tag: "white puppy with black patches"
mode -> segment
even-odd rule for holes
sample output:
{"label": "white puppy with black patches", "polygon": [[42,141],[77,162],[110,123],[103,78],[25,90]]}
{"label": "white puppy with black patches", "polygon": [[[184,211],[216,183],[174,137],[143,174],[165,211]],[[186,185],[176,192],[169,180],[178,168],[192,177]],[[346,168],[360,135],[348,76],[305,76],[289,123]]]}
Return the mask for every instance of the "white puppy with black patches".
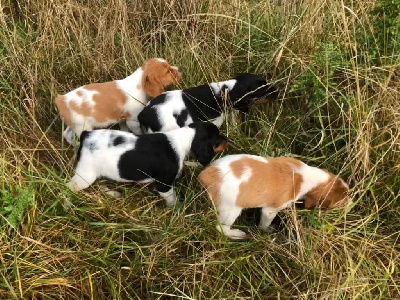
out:
{"label": "white puppy with black patches", "polygon": [[75,174],[67,185],[75,192],[89,187],[97,178],[104,177],[121,182],[155,182],[155,187],[158,192],[166,201],[168,206],[174,205],[176,200],[173,184],[182,169],[184,159],[191,151],[196,160],[205,166],[210,162],[216,152],[225,150],[228,140],[221,134],[215,125],[207,122],[195,122],[189,126],[164,133],[146,134],[137,136],[131,133],[114,130],[95,130],[91,132],[84,131],[81,135],[81,141],[78,153],[78,161]]}
{"label": "white puppy with black patches", "polygon": [[225,235],[233,239],[241,239],[246,237],[246,233],[237,229],[231,229],[231,227],[243,209],[261,207],[262,211],[261,220],[259,225],[261,229],[267,230],[277,213],[299,199],[305,199],[305,208],[310,209],[315,207],[328,208],[343,206],[351,203],[348,194],[349,187],[342,179],[325,170],[310,166],[296,159],[283,157],[269,158],[244,154],[226,156],[217,160],[210,166],[200,173],[198,179],[206,189],[209,196],[217,209],[221,226],[217,226],[218,230],[222,231]]}

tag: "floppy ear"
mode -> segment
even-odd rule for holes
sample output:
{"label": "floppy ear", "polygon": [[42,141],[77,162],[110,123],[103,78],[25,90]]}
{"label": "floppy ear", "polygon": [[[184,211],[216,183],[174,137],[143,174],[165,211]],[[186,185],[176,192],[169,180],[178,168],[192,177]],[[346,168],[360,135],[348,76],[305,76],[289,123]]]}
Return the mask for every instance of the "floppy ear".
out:
{"label": "floppy ear", "polygon": [[319,205],[319,201],[315,198],[311,196],[307,195],[305,198],[304,204],[306,209],[312,209],[318,206]]}
{"label": "floppy ear", "polygon": [[152,97],[156,97],[162,93],[164,92],[164,87],[160,81],[158,79],[157,74],[154,74],[154,72],[149,72],[145,70],[142,76],[142,85],[144,90],[146,94]]}
{"label": "floppy ear", "polygon": [[228,141],[225,136],[220,135],[218,138],[218,140],[217,145],[214,145],[213,147],[213,151],[216,152],[220,152],[225,151],[227,147]]}
{"label": "floppy ear", "polygon": [[208,165],[210,163],[214,156],[214,151],[213,147],[210,142],[204,141],[203,139],[203,142],[197,143],[194,140],[192,144],[192,149],[191,149],[197,161],[198,161],[204,166]]}
{"label": "floppy ear", "polygon": [[328,199],[324,199],[321,201],[309,195],[307,195],[305,199],[305,208],[308,209],[313,209],[311,208],[319,207],[323,209],[326,209],[330,207],[331,201]]}

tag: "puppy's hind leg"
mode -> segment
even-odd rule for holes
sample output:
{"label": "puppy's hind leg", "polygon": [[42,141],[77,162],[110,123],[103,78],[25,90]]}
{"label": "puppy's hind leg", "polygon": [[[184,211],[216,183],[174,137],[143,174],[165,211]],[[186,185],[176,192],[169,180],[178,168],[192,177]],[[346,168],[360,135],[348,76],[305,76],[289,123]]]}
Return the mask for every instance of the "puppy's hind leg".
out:
{"label": "puppy's hind leg", "polygon": [[71,145],[73,141],[73,131],[71,127],[69,126],[68,125],[64,131],[63,135],[65,140]]}
{"label": "puppy's hind leg", "polygon": [[238,229],[231,229],[231,227],[237,218],[240,214],[242,210],[242,208],[230,205],[226,205],[222,204],[217,207],[217,209],[221,225],[218,224],[217,227],[218,230],[227,236],[232,239],[242,239],[246,237],[246,233]]}

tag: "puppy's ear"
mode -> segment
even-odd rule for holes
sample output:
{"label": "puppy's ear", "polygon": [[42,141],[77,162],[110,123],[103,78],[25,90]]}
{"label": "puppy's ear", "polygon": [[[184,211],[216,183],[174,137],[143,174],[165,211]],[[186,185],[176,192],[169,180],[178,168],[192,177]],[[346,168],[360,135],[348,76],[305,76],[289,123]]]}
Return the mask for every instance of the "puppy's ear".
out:
{"label": "puppy's ear", "polygon": [[304,203],[305,208],[308,209],[312,209],[318,206],[319,205],[319,201],[315,198],[311,196],[307,195],[305,198]]}
{"label": "puppy's ear", "polygon": [[331,202],[329,199],[325,199],[317,200],[319,199],[312,197],[314,196],[307,195],[304,202],[306,210],[307,209],[312,209],[318,207],[322,209],[326,209],[330,207]]}
{"label": "puppy's ear", "polygon": [[152,97],[156,97],[159,95],[164,92],[164,87],[160,81],[158,80],[158,76],[152,72],[148,72],[145,68],[145,70],[142,76],[142,85],[144,90],[146,94]]}
{"label": "puppy's ear", "polygon": [[217,140],[216,144],[213,145],[213,148],[214,152],[220,152],[225,151],[227,147],[228,141],[226,137],[220,134]]}
{"label": "puppy's ear", "polygon": [[195,141],[195,139],[192,143],[191,151],[192,151],[197,161],[198,161],[204,166],[208,165],[210,163],[214,156],[214,151],[213,147],[210,142],[204,140],[202,141]]}

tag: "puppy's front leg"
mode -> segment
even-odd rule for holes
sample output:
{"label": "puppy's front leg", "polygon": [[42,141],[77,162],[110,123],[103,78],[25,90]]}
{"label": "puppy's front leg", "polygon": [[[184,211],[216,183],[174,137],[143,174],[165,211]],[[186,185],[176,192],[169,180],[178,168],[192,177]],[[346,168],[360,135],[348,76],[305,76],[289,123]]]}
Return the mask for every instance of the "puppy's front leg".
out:
{"label": "puppy's front leg", "polygon": [[125,132],[129,132],[129,127],[128,127],[126,122],[125,120],[121,120],[119,123],[120,130]]}
{"label": "puppy's front leg", "polygon": [[262,209],[261,219],[259,225],[260,229],[266,232],[269,232],[270,230],[269,226],[277,214],[277,211],[268,207],[264,206]]}
{"label": "puppy's front leg", "polygon": [[133,134],[134,133],[136,135],[141,135],[142,133],[140,122],[136,119],[131,117],[132,118],[130,118],[126,120],[126,124]]}
{"label": "puppy's front leg", "polygon": [[176,202],[176,197],[175,192],[172,186],[171,189],[165,192],[158,191],[158,192],[165,200],[168,207],[172,207]]}

